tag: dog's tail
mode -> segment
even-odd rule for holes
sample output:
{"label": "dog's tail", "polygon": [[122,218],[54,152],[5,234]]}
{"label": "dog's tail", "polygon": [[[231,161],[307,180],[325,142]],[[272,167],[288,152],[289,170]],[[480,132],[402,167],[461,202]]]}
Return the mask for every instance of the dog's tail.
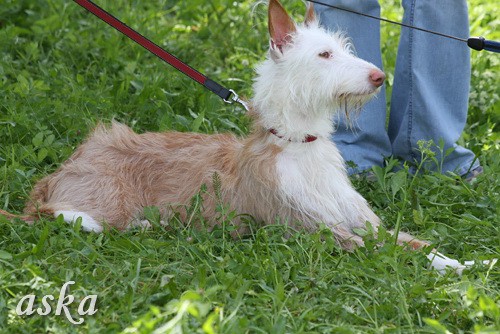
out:
{"label": "dog's tail", "polygon": [[13,214],[3,210],[0,210],[0,215],[10,220],[17,219],[19,219],[28,223],[31,224],[38,218],[38,215],[30,214],[23,214],[17,215],[19,214]]}
{"label": "dog's tail", "polygon": [[38,182],[35,187],[30,194],[29,199],[26,203],[23,214],[14,214],[0,209],[0,215],[4,216],[10,220],[15,219],[19,219],[28,223],[31,224],[42,217],[47,216],[53,216],[53,210],[47,204],[47,199],[49,191],[49,181],[52,176],[50,175],[43,179]]}

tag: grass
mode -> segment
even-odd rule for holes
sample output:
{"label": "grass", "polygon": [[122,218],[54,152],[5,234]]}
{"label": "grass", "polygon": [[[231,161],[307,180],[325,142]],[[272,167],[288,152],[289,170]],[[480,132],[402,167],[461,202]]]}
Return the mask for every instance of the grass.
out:
{"label": "grass", "polygon": [[[498,333],[500,329],[500,268],[476,266],[460,277],[450,273],[443,275],[427,270],[424,252],[409,253],[391,243],[391,238],[380,231],[378,241],[369,234],[365,235],[366,247],[347,254],[334,244],[331,234],[324,228],[311,235],[275,224],[259,228],[243,240],[232,240],[228,234],[229,221],[222,221],[222,227],[208,233],[172,220],[173,230],[155,228],[146,231],[108,232],[98,235],[85,233],[59,220],[43,220],[32,226],[0,216],[0,333],[165,333]],[[19,213],[35,180],[57,169],[98,122],[119,119],[139,132],[168,130],[248,133],[248,122],[239,106],[229,106],[97,20],[70,1],[4,0],[0,9],[0,208]],[[472,184],[463,183],[458,176],[427,173],[415,178],[405,170],[375,169],[378,181],[354,180],[355,185],[391,229],[399,222],[403,229],[430,241],[444,252],[462,260],[498,257],[500,253],[499,186],[500,165],[498,128],[500,104],[499,55],[474,51],[469,121],[460,143],[475,151],[486,171]],[[267,46],[264,7],[258,8],[252,16],[252,1],[107,1],[97,3],[210,77],[248,97],[251,93],[252,67],[262,58]],[[76,282],[71,291],[78,300],[90,294],[98,294],[97,313],[86,317],[84,324],[75,327],[63,315],[17,316],[14,309],[22,296],[35,293],[39,305],[44,294],[58,296],[61,286],[70,279]],[[471,34],[499,40],[498,6],[494,1],[470,0]],[[394,67],[398,28],[383,25],[385,67],[390,76]],[[398,20],[401,15],[398,1],[384,1],[384,16]],[[300,1],[288,1],[287,8],[300,14],[304,10]],[[432,155],[424,149],[425,157],[432,160]],[[71,306],[74,316],[78,305]]]}

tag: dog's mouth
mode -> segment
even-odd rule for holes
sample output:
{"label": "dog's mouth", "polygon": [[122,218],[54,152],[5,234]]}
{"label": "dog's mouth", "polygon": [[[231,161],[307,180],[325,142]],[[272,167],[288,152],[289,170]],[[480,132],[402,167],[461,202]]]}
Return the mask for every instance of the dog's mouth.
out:
{"label": "dog's mouth", "polygon": [[356,92],[343,92],[337,93],[336,97],[340,99],[352,97],[354,98],[359,97],[365,97],[369,98],[373,95],[377,94],[380,90],[382,88],[378,87],[374,87],[370,89],[366,89]]}
{"label": "dog's mouth", "polygon": [[337,96],[336,99],[339,105],[339,111],[344,114],[349,123],[351,115],[358,116],[364,104],[372,98],[378,90],[373,91],[360,93],[342,93]]}

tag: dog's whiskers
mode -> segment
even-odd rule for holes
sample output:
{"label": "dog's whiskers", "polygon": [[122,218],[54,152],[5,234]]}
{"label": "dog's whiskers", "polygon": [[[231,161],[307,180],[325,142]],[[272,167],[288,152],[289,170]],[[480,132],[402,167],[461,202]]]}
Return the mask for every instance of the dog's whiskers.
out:
{"label": "dog's whiskers", "polygon": [[369,95],[362,95],[342,93],[335,97],[339,106],[339,110],[344,116],[348,127],[352,129],[353,122],[353,118],[350,116],[354,115],[354,118],[358,117],[361,111],[364,104],[369,97]]}

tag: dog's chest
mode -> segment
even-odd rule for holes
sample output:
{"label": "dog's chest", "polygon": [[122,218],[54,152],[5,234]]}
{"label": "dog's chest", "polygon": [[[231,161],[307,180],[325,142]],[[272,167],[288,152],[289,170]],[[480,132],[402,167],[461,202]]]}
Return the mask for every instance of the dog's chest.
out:
{"label": "dog's chest", "polygon": [[337,197],[350,191],[351,187],[345,172],[344,164],[339,152],[334,144],[323,139],[319,139],[318,142],[308,143],[294,143],[289,145],[278,155],[276,169],[282,189],[288,196],[297,197],[308,197],[325,200],[333,196]]}
{"label": "dog's chest", "polygon": [[366,202],[353,188],[345,171],[343,160],[334,144],[323,139],[318,139],[318,142],[303,144],[295,144],[289,145],[277,156],[276,169],[279,180],[279,191],[283,198],[290,206],[308,216],[328,222],[342,222],[352,225],[359,221],[359,212],[367,208]]}

